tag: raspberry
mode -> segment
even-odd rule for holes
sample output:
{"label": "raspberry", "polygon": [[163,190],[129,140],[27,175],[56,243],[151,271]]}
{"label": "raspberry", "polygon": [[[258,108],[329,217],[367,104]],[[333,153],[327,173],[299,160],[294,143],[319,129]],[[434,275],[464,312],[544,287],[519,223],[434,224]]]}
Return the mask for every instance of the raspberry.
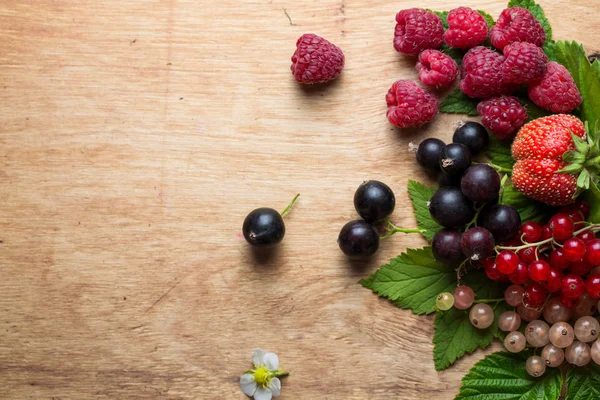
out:
{"label": "raspberry", "polygon": [[432,94],[414,82],[409,80],[400,80],[395,82],[389,90],[386,96],[386,100],[388,107],[387,116],[390,123],[401,128],[416,126],[432,121],[439,110],[439,104],[437,98]]}
{"label": "raspberry", "polygon": [[546,37],[544,29],[541,25],[529,10],[519,7],[514,7],[503,10],[495,25],[490,29],[490,39],[493,46],[501,50],[510,43],[517,42],[528,42],[540,47],[544,44]]}
{"label": "raspberry", "polygon": [[419,54],[419,60],[415,67],[419,72],[418,76],[423,84],[436,88],[445,88],[450,86],[458,75],[458,67],[455,61],[449,56],[437,50],[425,50]]}
{"label": "raspberry", "polygon": [[460,7],[450,11],[447,18],[448,24],[448,28],[444,34],[444,40],[449,46],[461,49],[468,49],[480,45],[487,39],[488,31],[488,25],[485,19],[479,12],[467,7]]}
{"label": "raspberry", "polygon": [[428,49],[436,49],[442,46],[444,29],[441,18],[432,12],[419,8],[411,8],[399,12],[396,16],[397,24],[395,28],[393,44],[396,51],[404,54],[413,55],[417,55],[422,51]]}
{"label": "raspberry", "polygon": [[329,81],[338,77],[343,69],[345,60],[344,55],[341,49],[325,39],[313,34],[304,34],[298,39],[296,44],[297,48],[292,58],[291,70],[295,78],[298,82],[306,84],[321,83]]}
{"label": "raspberry", "polygon": [[501,96],[482,101],[478,104],[477,109],[478,113],[482,116],[482,124],[499,139],[507,139],[515,135],[518,130],[524,125],[528,117],[527,110],[522,106],[517,98],[512,96]]}
{"label": "raspberry", "polygon": [[503,49],[505,59],[502,68],[503,78],[505,82],[509,82],[519,84],[525,83],[543,76],[547,68],[548,58],[541,48],[533,44],[525,42],[516,42],[508,45]]}
{"label": "raspberry", "polygon": [[530,82],[528,85],[528,94],[530,99],[537,105],[554,113],[568,113],[572,111],[580,105],[582,101],[581,95],[572,77],[567,69],[563,66],[555,62],[551,62],[547,64],[547,69],[544,75],[540,78]]}
{"label": "raspberry", "polygon": [[504,60],[504,56],[494,51],[482,46],[478,46],[471,49],[465,54],[461,68],[461,75],[460,90],[468,96],[474,98],[486,98],[496,96],[502,94],[508,94],[517,89],[516,85],[510,84],[505,84],[502,79],[502,64]]}

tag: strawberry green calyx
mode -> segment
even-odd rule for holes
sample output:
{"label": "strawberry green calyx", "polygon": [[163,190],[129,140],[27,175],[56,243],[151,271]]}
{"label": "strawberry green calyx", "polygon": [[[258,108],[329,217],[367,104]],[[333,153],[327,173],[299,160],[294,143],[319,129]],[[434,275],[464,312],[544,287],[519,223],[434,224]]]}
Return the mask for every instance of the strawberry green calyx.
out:
{"label": "strawberry green calyx", "polygon": [[600,172],[600,143],[597,125],[593,131],[591,131],[586,121],[585,128],[587,133],[586,137],[581,138],[571,133],[571,136],[575,149],[567,152],[563,156],[563,160],[569,164],[566,167],[556,172],[559,173],[572,174],[577,176],[577,190],[574,197],[576,197],[584,190],[589,189],[592,181],[597,183]]}

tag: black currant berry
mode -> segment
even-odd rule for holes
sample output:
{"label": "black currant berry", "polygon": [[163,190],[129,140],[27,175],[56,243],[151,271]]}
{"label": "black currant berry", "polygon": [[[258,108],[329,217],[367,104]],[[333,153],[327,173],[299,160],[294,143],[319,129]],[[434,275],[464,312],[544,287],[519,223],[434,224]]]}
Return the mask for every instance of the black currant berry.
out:
{"label": "black currant berry", "polygon": [[461,243],[461,239],[462,235],[459,231],[447,229],[445,229],[437,232],[434,236],[431,243],[433,255],[438,262],[446,264],[457,264],[464,259],[464,255],[462,254]]}
{"label": "black currant berry", "polygon": [[490,166],[486,164],[478,164],[470,166],[461,178],[461,190],[466,197],[475,202],[486,203],[498,197],[501,182],[499,174]]}
{"label": "black currant berry", "polygon": [[495,241],[491,232],[485,228],[479,227],[469,229],[463,233],[461,241],[461,248],[464,256],[474,261],[482,260],[491,256],[494,254]]}
{"label": "black currant berry", "polygon": [[438,175],[437,183],[438,182],[438,187],[448,187],[446,186],[460,187],[461,181],[461,177],[459,176],[451,177],[442,172]]}
{"label": "black currant berry", "polygon": [[362,183],[356,191],[354,197],[354,206],[359,215],[367,222],[375,222],[383,219],[389,216],[393,211],[395,207],[395,197],[393,191],[385,184],[378,181],[373,180]]}
{"label": "black currant berry", "polygon": [[380,240],[378,231],[370,224],[363,220],[349,221],[341,230],[338,239],[338,244],[343,253],[349,257],[354,258],[364,258],[372,256],[378,249]]}
{"label": "black currant berry", "polygon": [[486,148],[489,141],[488,133],[485,127],[481,124],[476,122],[468,121],[457,128],[453,136],[453,143],[460,143],[468,147],[472,155],[478,154]]}
{"label": "black currant berry", "polygon": [[245,219],[243,225],[243,234],[247,242],[256,247],[271,247],[281,242],[285,234],[285,227],[283,219],[279,212],[271,208],[258,208],[249,213]]}
{"label": "black currant berry", "polygon": [[440,168],[439,163],[441,152],[445,145],[445,143],[439,139],[435,138],[429,138],[422,141],[418,147],[416,154],[416,158],[418,163],[424,168],[430,170],[439,170]]}
{"label": "black currant berry", "polygon": [[459,188],[451,187],[442,187],[437,190],[432,197],[429,203],[429,210],[433,219],[441,225],[447,228],[460,228],[472,220],[475,214],[472,202],[464,196]]}
{"label": "black currant berry", "polygon": [[521,219],[517,210],[512,206],[501,204],[487,205],[481,212],[478,219],[478,225],[487,229],[492,233],[496,241],[501,242],[506,242],[516,237],[520,230],[521,226]]}
{"label": "black currant berry", "polygon": [[459,176],[463,174],[471,164],[471,155],[469,150],[465,145],[458,143],[452,143],[445,146],[442,150],[440,157],[439,163],[441,170],[449,176]]}

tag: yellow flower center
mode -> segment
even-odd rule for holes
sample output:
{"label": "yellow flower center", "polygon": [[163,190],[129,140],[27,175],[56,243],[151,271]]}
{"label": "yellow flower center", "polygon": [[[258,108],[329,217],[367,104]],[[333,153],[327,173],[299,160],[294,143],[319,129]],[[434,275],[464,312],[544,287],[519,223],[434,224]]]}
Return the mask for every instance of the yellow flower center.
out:
{"label": "yellow flower center", "polygon": [[268,368],[264,366],[260,366],[255,370],[254,375],[254,379],[257,384],[258,385],[264,388],[268,387],[268,385],[271,379],[271,373]]}

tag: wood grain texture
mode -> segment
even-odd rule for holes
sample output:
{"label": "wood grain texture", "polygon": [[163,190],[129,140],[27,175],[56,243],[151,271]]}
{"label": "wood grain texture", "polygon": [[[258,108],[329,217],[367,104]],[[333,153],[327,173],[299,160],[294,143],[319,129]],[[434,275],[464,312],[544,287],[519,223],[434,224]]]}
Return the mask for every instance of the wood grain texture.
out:
{"label": "wood grain texture", "polygon": [[[369,264],[349,265],[335,245],[340,226],[356,216],[351,202],[354,189],[365,179],[382,179],[395,190],[399,204],[392,218],[398,225],[415,226],[405,187],[408,178],[429,179],[416,166],[406,145],[433,135],[448,139],[458,116],[442,116],[426,128],[405,132],[390,128],[385,118],[384,94],[395,79],[416,77],[412,59],[395,54],[391,44],[395,13],[402,8],[422,5],[442,10],[460,5],[457,1],[312,0],[308,1],[252,0],[59,0],[3,0],[0,4],[0,362],[0,397],[6,399],[244,399],[237,384],[240,373],[249,367],[251,348],[260,347],[276,352],[291,375],[283,381],[282,399],[452,399],[466,370],[484,353],[465,358],[444,373],[435,373],[432,360],[432,317],[417,317],[396,308],[357,285],[357,281],[403,249],[425,244],[420,237],[398,235],[387,241]],[[288,68],[298,35],[315,32],[341,46],[348,62],[340,79],[327,86],[303,88],[295,84]],[[257,206],[283,208],[297,191],[303,195],[287,219],[287,237],[270,259],[257,259],[238,235],[245,214]],[[600,1],[542,1],[558,38],[579,40],[591,50],[600,42],[600,29],[595,17]],[[505,1],[467,1],[461,2],[499,15]]]}

